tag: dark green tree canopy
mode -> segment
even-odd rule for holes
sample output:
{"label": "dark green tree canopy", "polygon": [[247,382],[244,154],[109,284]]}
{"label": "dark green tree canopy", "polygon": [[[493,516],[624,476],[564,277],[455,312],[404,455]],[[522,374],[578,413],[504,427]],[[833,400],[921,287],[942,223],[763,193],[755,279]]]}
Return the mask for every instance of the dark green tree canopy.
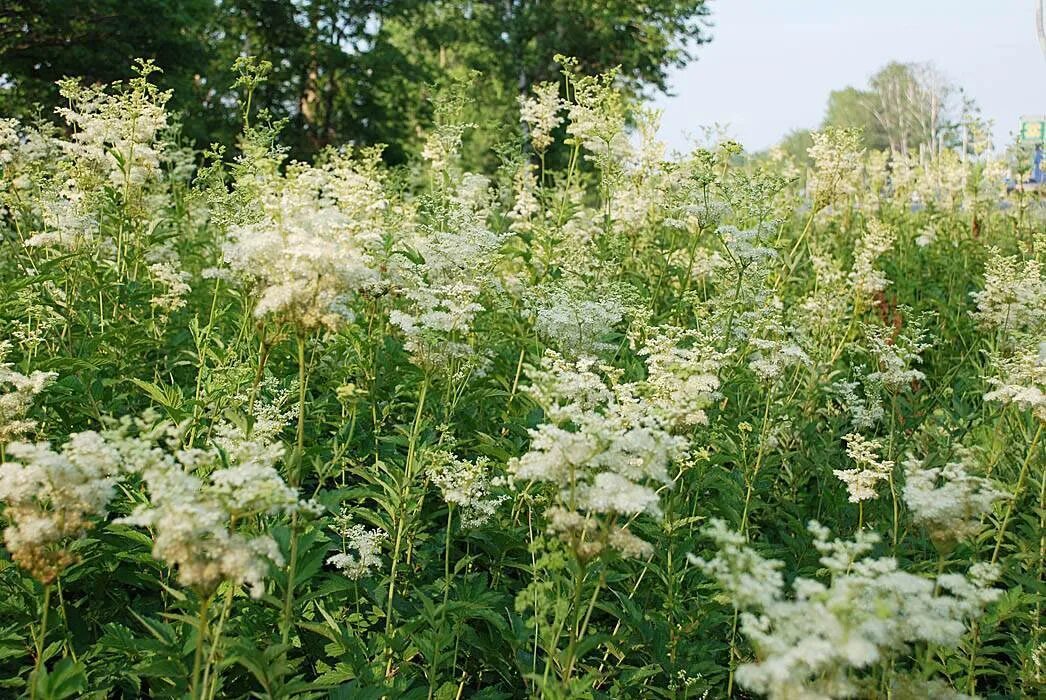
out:
{"label": "dark green tree canopy", "polygon": [[183,114],[185,136],[201,145],[213,140],[232,142],[238,111],[230,67],[237,56],[256,55],[273,63],[272,75],[255,96],[257,106],[289,122],[288,134],[293,156],[304,157],[329,144],[389,144],[385,157],[394,162],[417,150],[422,129],[430,121],[430,85],[480,72],[486,82],[474,107],[477,119],[516,128],[516,98],[536,82],[558,79],[560,67],[552,59],[557,53],[577,57],[582,72],[596,73],[619,65],[622,84],[634,95],[667,89],[668,71],[693,59],[695,47],[708,40],[706,0],[652,0],[643,4],[621,0],[502,0],[482,2],[455,0],[142,0],[130,3],[117,0],[17,0],[0,12],[0,109],[11,115],[30,115],[38,104],[48,114],[58,99],[53,82],[69,74],[103,82],[126,77],[135,57],[151,58],[165,71],[160,83],[176,90],[172,107]]}

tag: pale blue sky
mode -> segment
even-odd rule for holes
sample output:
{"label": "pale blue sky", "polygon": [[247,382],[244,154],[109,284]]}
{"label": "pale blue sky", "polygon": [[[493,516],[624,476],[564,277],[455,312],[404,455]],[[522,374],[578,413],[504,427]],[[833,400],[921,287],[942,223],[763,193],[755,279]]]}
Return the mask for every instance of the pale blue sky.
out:
{"label": "pale blue sky", "polygon": [[821,122],[829,91],[849,85],[862,88],[876,70],[893,59],[906,62],[932,61],[945,76],[962,87],[978,102],[985,117],[994,119],[996,147],[1006,143],[1021,114],[1046,114],[1046,59],[1040,49],[1034,25],[1035,0],[710,0],[713,41],[697,49],[698,59],[670,77],[674,97],[659,96],[655,104],[664,110],[661,135],[672,148],[687,150],[687,134],[700,134],[699,127],[719,122],[750,151],[767,148],[792,129],[816,127]]}

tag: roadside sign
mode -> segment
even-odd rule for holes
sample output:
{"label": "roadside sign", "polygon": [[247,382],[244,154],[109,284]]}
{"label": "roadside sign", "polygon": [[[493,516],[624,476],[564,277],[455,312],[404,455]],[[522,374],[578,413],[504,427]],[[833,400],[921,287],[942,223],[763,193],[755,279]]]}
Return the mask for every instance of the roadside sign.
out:
{"label": "roadside sign", "polygon": [[1042,143],[1046,142],[1046,116],[1041,115],[1039,116],[1022,116],[1020,120],[1019,137],[1020,141],[1030,143]]}

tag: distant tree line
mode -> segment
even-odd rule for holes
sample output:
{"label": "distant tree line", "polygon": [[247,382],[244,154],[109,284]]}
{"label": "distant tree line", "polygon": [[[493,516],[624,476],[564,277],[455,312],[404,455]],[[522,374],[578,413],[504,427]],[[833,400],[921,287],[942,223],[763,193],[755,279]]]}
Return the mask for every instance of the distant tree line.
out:
{"label": "distant tree line", "polygon": [[[931,63],[907,63],[891,62],[873,75],[864,90],[850,86],[830,92],[822,127],[861,128],[866,148],[907,154],[925,145],[955,145],[961,138],[960,132],[962,116],[976,111],[976,106],[963,92],[961,88],[947,79]],[[780,144],[784,151],[801,161],[806,160],[806,150],[812,143],[809,130],[801,129],[789,133]]]}

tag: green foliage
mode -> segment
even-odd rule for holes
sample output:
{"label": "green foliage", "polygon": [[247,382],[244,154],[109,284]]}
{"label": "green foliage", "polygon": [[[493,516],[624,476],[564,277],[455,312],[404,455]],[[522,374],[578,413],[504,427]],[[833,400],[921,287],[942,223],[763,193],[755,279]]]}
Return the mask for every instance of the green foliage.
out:
{"label": "green foliage", "polygon": [[[145,63],[136,79],[103,91],[64,84],[77,134],[3,121],[0,134],[0,527],[0,694],[12,697],[652,698],[751,697],[760,687],[752,672],[776,663],[788,677],[764,688],[771,698],[820,691],[831,697],[1033,696],[1042,683],[1043,351],[1046,249],[1042,202],[1026,192],[1005,193],[996,161],[946,150],[927,160],[864,152],[851,130],[799,135],[777,160],[752,158],[728,141],[667,161],[655,139],[656,119],[634,108],[637,84],[661,79],[636,56],[624,63],[612,43],[673,30],[695,4],[658,4],[636,25],[626,5],[595,3],[553,22],[543,4],[477,5],[474,23],[438,3],[398,8],[363,55],[330,49],[369,29],[337,14],[347,6],[316,4],[301,17],[271,3],[230,3],[246,26],[273,12],[270,47],[317,47],[289,30],[325,33],[316,62],[346,72],[399,42],[405,62],[440,66],[435,40],[453,35],[424,116],[403,106],[405,77],[359,76],[388,90],[375,131],[432,127],[399,141],[407,167],[389,170],[377,149],[326,149],[312,162],[291,163],[285,143],[342,139],[347,133],[277,108],[302,88],[288,74],[309,56],[267,52],[270,62],[241,58],[226,77],[241,100],[211,116],[239,126],[235,149],[212,148],[205,158],[183,148]],[[555,158],[518,141],[484,146],[516,106],[503,66],[532,64],[493,50],[483,37],[512,13],[531,37],[516,48],[541,53],[561,26],[607,48],[621,69],[590,76],[584,59],[530,72],[525,81],[557,80],[551,104]],[[815,520],[853,547],[873,547],[865,559],[826,561]],[[850,487],[857,466],[867,467],[873,497],[854,500]],[[914,470],[932,470],[930,498],[913,498]],[[321,70],[316,85],[338,82],[335,106],[355,89]],[[809,156],[809,187],[798,179],[798,156]],[[999,567],[994,584],[973,576]],[[606,27],[629,25],[619,40]]]}

